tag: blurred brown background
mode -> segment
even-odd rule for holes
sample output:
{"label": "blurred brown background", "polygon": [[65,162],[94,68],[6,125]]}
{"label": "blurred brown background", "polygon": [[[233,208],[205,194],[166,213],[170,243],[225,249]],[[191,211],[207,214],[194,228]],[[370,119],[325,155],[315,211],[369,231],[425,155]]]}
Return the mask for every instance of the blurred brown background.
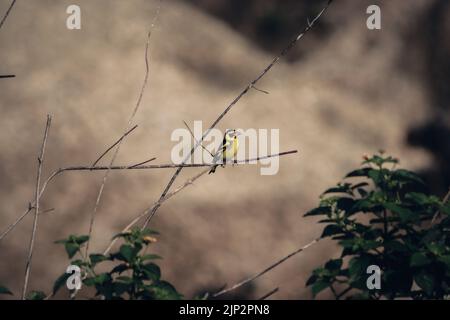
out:
{"label": "blurred brown background", "polygon": [[[280,172],[274,176],[261,176],[257,165],[219,169],[215,175],[206,176],[162,206],[151,226],[162,233],[154,250],[165,258],[161,263],[163,275],[188,297],[235,282],[260,270],[319,235],[321,228],[313,218],[302,218],[302,213],[317,204],[320,193],[360,163],[362,154],[375,152],[381,148],[401,159],[402,166],[420,171],[437,194],[443,194],[449,183],[450,133],[449,129],[450,25],[450,3],[444,0],[384,1],[337,0],[317,27],[257,86],[271,93],[249,92],[221,123],[219,128],[280,128],[280,150],[299,149],[301,153],[280,159]],[[157,7],[157,1],[82,0],[72,1],[19,1],[0,32],[0,74],[17,74],[15,79],[0,79],[0,231],[21,214],[33,196],[37,156],[47,113],[54,114],[45,163],[45,176],[60,166],[88,165],[109,145],[120,136],[136,100],[144,75],[144,50],[146,34]],[[116,163],[131,164],[156,156],[158,163],[170,162],[170,133],[185,121],[203,120],[208,126],[246,84],[252,80],[321,7],[324,1],[188,0],[163,2],[160,17],[151,40],[149,85],[135,122],[140,126],[124,143]],[[62,247],[52,242],[74,233],[85,235],[103,173],[72,173],[61,175],[47,189],[42,202],[43,208],[56,208],[55,213],[40,216],[30,287],[49,292],[55,278],[63,272],[68,262]],[[143,209],[158,198],[174,170],[129,171],[110,174],[95,226],[91,250],[103,250],[109,239]],[[256,298],[278,286],[280,290],[273,298],[306,299],[312,296],[305,283],[312,269],[338,253],[330,242],[321,242],[235,294],[242,298]],[[31,215],[0,243],[0,282],[20,295],[32,220]],[[366,7],[376,3],[382,8],[382,31],[369,31],[366,27]],[[82,9],[82,30],[66,30],[66,7],[77,3]],[[179,185],[197,170],[185,169],[174,185]],[[0,12],[5,12],[10,1],[0,0]]]}

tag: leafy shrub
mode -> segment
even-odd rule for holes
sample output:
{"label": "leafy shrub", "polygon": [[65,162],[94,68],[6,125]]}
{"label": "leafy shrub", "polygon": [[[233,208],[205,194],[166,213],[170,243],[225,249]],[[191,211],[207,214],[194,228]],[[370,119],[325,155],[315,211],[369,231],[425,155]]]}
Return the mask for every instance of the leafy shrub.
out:
{"label": "leafy shrub", "polygon": [[[70,236],[66,239],[56,242],[64,245],[66,251],[70,260],[78,254],[81,258],[72,260],[70,264],[77,266],[81,269],[81,276],[82,282],[85,286],[95,288],[95,297],[103,299],[149,299],[156,300],[169,299],[173,300],[183,298],[170,283],[161,279],[161,271],[158,265],[152,261],[161,258],[154,254],[147,254],[146,252],[149,245],[156,241],[156,232],[148,229],[141,230],[137,228],[127,232],[118,234],[113,238],[120,238],[124,242],[120,247],[118,251],[107,255],[96,253],[90,254],[88,259],[83,259],[82,249],[85,243],[89,240],[89,236]],[[60,288],[65,286],[70,274],[65,273],[56,280],[53,291],[54,295]],[[113,265],[111,270],[107,272],[97,272],[96,269],[99,264],[109,262]]]}
{"label": "leafy shrub", "polygon": [[[391,157],[385,157],[381,154],[365,158],[362,168],[348,173],[343,182],[325,191],[321,197],[320,206],[308,212],[304,216],[319,216],[323,218],[319,222],[326,225],[320,238],[330,238],[338,243],[342,250],[340,258],[328,261],[325,265],[314,270],[306,285],[311,287],[314,296],[329,287],[337,299],[344,297],[351,298],[374,299],[386,298],[441,299],[450,294],[450,204],[429,193],[423,181],[413,172],[396,168],[398,161]],[[381,288],[369,290],[366,283],[369,276],[366,269],[372,265],[380,266],[381,272]],[[439,222],[431,221],[439,213],[442,217]]]}

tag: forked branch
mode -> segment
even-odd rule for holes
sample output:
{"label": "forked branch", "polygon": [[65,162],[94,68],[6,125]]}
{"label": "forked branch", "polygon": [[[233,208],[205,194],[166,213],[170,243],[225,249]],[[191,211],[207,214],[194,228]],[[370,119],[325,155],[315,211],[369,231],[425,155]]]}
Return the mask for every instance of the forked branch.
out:
{"label": "forked branch", "polygon": [[[147,165],[145,164],[156,159],[155,157],[135,165],[119,165],[110,167],[108,166],[97,166],[93,167],[89,166],[73,166],[61,168],[55,171],[44,181],[40,190],[39,198],[41,198],[44,192],[51,181],[64,172],[69,172],[73,171],[78,172],[86,171],[87,172],[94,171],[117,170],[139,170],[162,169],[170,169],[182,167],[185,168],[202,168],[206,167],[210,168],[214,163],[186,164],[164,164]],[[35,207],[35,201],[29,203],[28,208],[12,223],[0,234],[0,241],[16,227]],[[297,149],[289,151],[258,157],[248,159],[238,160],[232,163],[237,165],[241,165],[270,158],[278,157],[298,153]],[[159,204],[163,202],[155,202]]]}

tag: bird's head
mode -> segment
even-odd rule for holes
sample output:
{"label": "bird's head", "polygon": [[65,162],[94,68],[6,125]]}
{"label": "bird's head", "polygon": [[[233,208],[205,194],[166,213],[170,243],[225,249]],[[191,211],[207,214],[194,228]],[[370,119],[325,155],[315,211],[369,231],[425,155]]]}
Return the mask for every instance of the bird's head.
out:
{"label": "bird's head", "polygon": [[226,132],[226,136],[229,140],[236,139],[237,139],[237,137],[241,134],[238,130],[234,129],[228,129]]}

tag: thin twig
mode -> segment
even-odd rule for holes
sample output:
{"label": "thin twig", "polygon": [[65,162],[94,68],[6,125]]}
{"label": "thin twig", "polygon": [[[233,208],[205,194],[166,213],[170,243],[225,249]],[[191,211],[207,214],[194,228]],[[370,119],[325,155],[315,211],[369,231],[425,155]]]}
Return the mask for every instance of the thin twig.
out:
{"label": "thin twig", "polygon": [[[195,137],[192,131],[186,122],[183,119],[183,122],[186,127],[190,133],[192,137],[193,138],[195,143],[199,143],[198,142]],[[200,144],[201,147],[210,154],[213,159],[214,157],[214,155],[207,149],[202,145],[204,144]]]}
{"label": "thin twig", "polygon": [[12,9],[16,2],[16,0],[13,0],[10,5],[5,14],[0,22],[0,29],[1,29],[3,25],[10,13]]}
{"label": "thin twig", "polygon": [[[158,6],[149,31],[147,35],[147,39],[145,49],[145,74],[141,89],[136,103],[134,108],[128,120],[127,127],[126,132],[128,129],[131,125],[136,114],[139,109],[145,90],[147,86],[149,75],[149,65],[148,54],[151,35],[160,12],[161,4],[162,0],[161,0]],[[89,239],[86,243],[85,257],[88,257],[89,247],[96,215],[99,207],[103,192],[108,177],[111,170],[109,168],[103,177],[102,183],[99,190],[95,204],[93,212],[92,211],[89,227],[89,234],[88,232]],[[113,166],[115,160],[120,150],[123,139],[118,142],[118,143],[110,162],[109,167]]]}
{"label": "thin twig", "polygon": [[[183,162],[184,164],[194,152],[198,146],[202,143],[205,138],[211,131],[222,119],[237,103],[242,97],[248,93],[250,89],[254,87],[272,68],[282,57],[286,55],[307,32],[314,26],[316,22],[326,11],[333,1],[334,0],[328,0],[326,5],[312,21],[308,21],[308,23],[301,33],[284,48],[279,55],[274,58],[264,70],[241,91],[237,96],[225,109],[217,118],[212,124],[206,131],[196,145],[191,149],[191,153],[185,159]],[[179,167],[173,175],[162,193],[160,199],[164,198],[180,173],[183,167]],[[159,207],[157,205],[152,211],[146,221],[143,227],[147,227],[151,220],[154,216]]]}
{"label": "thin twig", "polygon": [[277,288],[275,288],[258,299],[256,300],[265,300],[279,291],[279,290],[278,286]]}
{"label": "thin twig", "polygon": [[13,78],[16,76],[14,75],[0,75],[0,79],[7,78]]}
{"label": "thin twig", "polygon": [[33,207],[29,207],[25,212],[4,230],[0,235],[0,241],[10,232],[15,228],[17,224],[21,222],[24,217],[28,215],[28,213],[32,211],[34,209],[34,205]]}
{"label": "thin twig", "polygon": [[312,241],[306,245],[289,254],[268,267],[262,271],[255,274],[241,281],[226,289],[224,289],[216,293],[212,294],[212,297],[216,298],[224,294],[228,293],[241,287],[257,279],[278,266],[290,258],[294,256],[308,248],[319,241],[321,239],[319,238]]}
{"label": "thin twig", "polygon": [[336,299],[337,301],[338,299],[338,295],[333,285],[334,284],[330,284],[330,289],[335,297]]}
{"label": "thin twig", "polygon": [[261,92],[265,94],[269,94],[269,92],[265,90],[260,89],[255,86],[252,87],[252,88],[257,91]]}
{"label": "thin twig", "polygon": [[134,165],[130,165],[132,166],[127,167],[127,169],[133,169],[137,167],[139,167],[148,163],[152,161],[156,160],[156,157],[154,157],[150,159],[136,164]]}
{"label": "thin twig", "polygon": [[46,144],[51,123],[51,116],[47,114],[47,120],[42,145],[40,150],[40,154],[38,158],[38,165],[36,183],[34,212],[35,212],[33,225],[28,255],[26,266],[24,282],[22,294],[22,299],[25,300],[28,286],[29,278],[31,270],[31,265],[33,252],[38,220],[39,210],[40,188],[42,168],[44,159],[45,151]]}
{"label": "thin twig", "polygon": [[131,129],[127,131],[115,142],[108,148],[93,162],[92,167],[96,166],[99,161],[112,149],[118,144],[128,135],[138,127],[137,125],[136,125],[131,128]]}
{"label": "thin twig", "polygon": [[336,296],[336,300],[338,300],[350,291],[352,290],[352,287],[351,286],[347,288],[340,293]]}
{"label": "thin twig", "polygon": [[[41,198],[49,183],[56,177],[65,172],[76,171],[93,171],[116,170],[137,170],[160,169],[170,169],[182,167],[185,168],[192,168],[211,167],[214,163],[203,163],[199,164],[170,164],[148,165],[139,164],[137,165],[119,165],[110,167],[106,166],[98,166],[94,167],[88,166],[76,166],[66,167],[58,169],[51,174],[49,176],[42,185],[40,192],[39,198]],[[22,214],[0,234],[0,241],[20,223],[24,217],[28,215],[34,208],[35,202],[32,202]],[[293,150],[289,151],[248,159],[238,160],[234,163],[238,165],[245,164],[252,162],[270,158],[283,156],[285,155],[294,154],[298,152],[297,150]],[[145,162],[144,162],[146,163],[154,159],[153,158]]]}

